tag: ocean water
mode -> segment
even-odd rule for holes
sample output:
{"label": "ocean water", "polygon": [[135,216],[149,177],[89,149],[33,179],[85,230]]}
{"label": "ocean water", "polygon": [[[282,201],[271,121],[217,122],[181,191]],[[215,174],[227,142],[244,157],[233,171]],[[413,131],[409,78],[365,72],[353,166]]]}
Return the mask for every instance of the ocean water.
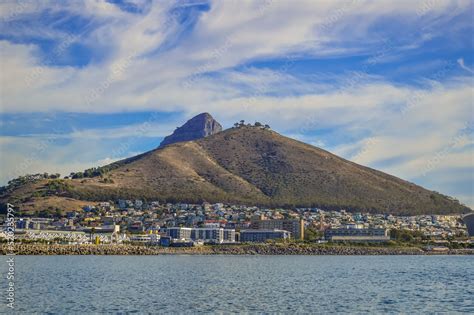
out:
{"label": "ocean water", "polygon": [[[89,314],[94,313],[215,313],[244,312],[253,313],[270,312],[293,313],[434,313],[438,312],[455,313],[474,313],[474,256],[195,256],[180,255],[176,256],[15,256],[15,313],[36,313],[62,314],[75,313]],[[2,274],[2,293],[6,290],[7,263],[1,262],[0,267]],[[2,313],[10,313],[4,298],[0,307]]]}

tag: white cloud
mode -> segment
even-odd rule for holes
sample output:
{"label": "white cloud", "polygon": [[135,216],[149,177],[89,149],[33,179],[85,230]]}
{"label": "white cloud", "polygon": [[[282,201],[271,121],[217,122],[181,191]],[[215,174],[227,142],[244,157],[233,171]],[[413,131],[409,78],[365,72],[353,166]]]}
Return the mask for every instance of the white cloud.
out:
{"label": "white cloud", "polygon": [[[421,177],[425,166],[437,152],[443,152],[473,113],[472,77],[436,78],[424,83],[424,88],[392,83],[373,75],[341,74],[345,79],[331,84],[292,76],[283,66],[278,69],[237,68],[249,61],[286,57],[291,67],[292,57],[312,56],[322,59],[337,56],[366,56],[368,68],[372,62],[383,63],[399,58],[406,51],[417,49],[424,42],[435,38],[452,24],[452,19],[472,8],[471,1],[425,1],[415,4],[411,1],[362,1],[299,1],[297,5],[289,1],[215,1],[208,12],[191,12],[196,24],[190,29],[178,23],[176,15],[170,15],[173,2],[161,2],[150,7],[145,3],[136,3],[144,9],[141,15],[127,12],[106,1],[67,2],[62,5],[43,2],[5,2],[0,4],[1,20],[8,23],[27,19],[35,21],[46,8],[51,13],[59,12],[88,19],[89,25],[84,33],[72,40],[102,57],[82,67],[56,67],[50,55],[46,63],[35,45],[0,41],[1,61],[0,109],[3,113],[61,111],[99,113],[148,110],[159,111],[180,111],[189,116],[204,111],[210,112],[227,125],[237,120],[266,120],[275,129],[315,144],[323,144],[341,155],[367,165],[380,165],[393,159],[382,169],[407,179]],[[79,139],[89,139],[88,148],[98,145],[102,139],[117,139],[128,135],[162,136],[173,130],[174,125],[158,126],[153,124],[145,131],[137,131],[136,126],[107,130],[83,129],[64,136],[72,141],[64,147],[51,143],[54,154],[31,163],[31,170],[81,169],[109,156],[105,149],[91,153],[90,162],[64,163],[69,152],[82,152],[86,145]],[[442,161],[436,164],[436,170],[447,168],[472,168],[472,138],[467,133],[456,147],[444,153]],[[7,169],[29,154],[34,143],[23,138],[15,149],[10,145],[11,138],[2,137],[0,141],[2,148],[2,169]],[[40,28],[33,24],[31,28],[3,27],[9,36],[28,35],[67,44],[71,36],[50,27]],[[417,34],[407,33],[406,37],[382,41],[373,27],[382,20],[399,21],[400,31],[418,29]],[[307,131],[333,128],[338,135],[351,134],[355,140],[335,147],[327,139],[305,135]],[[472,72],[460,58],[458,64],[466,70]],[[426,174],[435,181],[434,169]]]}
{"label": "white cloud", "polygon": [[[147,8],[143,14],[128,13],[105,1],[87,1],[83,3],[74,1],[63,6],[47,4],[28,4],[14,16],[15,20],[25,17],[34,20],[46,9],[53,12],[63,11],[88,18],[96,28],[75,39],[90,49],[106,56],[102,61],[94,62],[82,68],[63,67],[59,68],[41,62],[32,45],[2,43],[2,68],[13,75],[3,76],[1,106],[4,112],[22,112],[54,110],[84,112],[114,112],[126,110],[163,109],[185,109],[191,103],[204,103],[222,96],[216,87],[210,85],[199,74],[203,72],[222,71],[255,59],[297,55],[303,53],[321,57],[356,53],[369,55],[383,46],[379,35],[372,30],[373,25],[386,17],[403,16],[404,23],[415,28],[422,24],[436,26],[437,21],[459,14],[469,5],[468,1],[453,2],[439,1],[418,7],[410,1],[384,2],[352,1],[307,1],[295,5],[291,2],[273,1],[258,2],[246,1],[215,1],[208,12],[201,13],[193,29],[189,31],[177,45],[168,47],[159,53],[155,52],[163,43],[171,41],[183,31],[183,26],[176,23],[177,16],[169,14],[173,3],[164,2]],[[406,48],[392,42],[390,52],[382,57],[387,58]],[[116,65],[123,64],[128,59],[127,65],[117,76]],[[191,80],[191,88],[183,84]],[[33,32],[41,27],[27,30]],[[5,13],[14,9],[6,8]]]}

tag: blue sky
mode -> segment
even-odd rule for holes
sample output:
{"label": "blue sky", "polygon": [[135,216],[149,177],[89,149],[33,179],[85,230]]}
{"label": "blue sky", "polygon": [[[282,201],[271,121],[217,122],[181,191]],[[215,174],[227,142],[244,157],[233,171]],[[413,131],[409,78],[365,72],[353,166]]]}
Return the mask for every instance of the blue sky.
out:
{"label": "blue sky", "polygon": [[240,119],[267,123],[280,133],[323,148],[358,163],[372,167],[455,197],[470,206],[474,206],[473,104],[474,42],[473,1],[271,1],[92,1],[6,1],[0,3],[1,96],[0,101],[0,184],[23,174],[44,171],[66,174],[140,153],[157,147],[162,138],[195,114],[208,111],[227,128]]}

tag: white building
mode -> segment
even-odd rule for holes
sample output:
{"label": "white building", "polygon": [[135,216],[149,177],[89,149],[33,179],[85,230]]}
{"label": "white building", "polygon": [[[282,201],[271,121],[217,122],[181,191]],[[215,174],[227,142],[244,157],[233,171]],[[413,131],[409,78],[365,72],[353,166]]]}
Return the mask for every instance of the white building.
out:
{"label": "white building", "polygon": [[167,229],[167,235],[173,239],[180,240],[185,240],[202,241],[208,243],[219,243],[217,244],[235,242],[235,229],[227,229],[212,227],[195,228],[179,227],[172,227]]}

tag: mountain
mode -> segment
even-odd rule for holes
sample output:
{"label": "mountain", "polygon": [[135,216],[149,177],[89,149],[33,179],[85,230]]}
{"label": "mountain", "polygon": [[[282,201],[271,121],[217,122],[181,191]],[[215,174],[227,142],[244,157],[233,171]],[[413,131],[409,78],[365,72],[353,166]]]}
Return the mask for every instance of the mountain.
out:
{"label": "mountain", "polygon": [[180,142],[163,146],[138,156],[108,165],[105,173],[97,177],[59,180],[40,180],[10,191],[3,196],[3,201],[22,204],[28,209],[37,210],[36,203],[46,207],[48,198],[57,206],[59,198],[64,201],[63,205],[73,207],[75,202],[140,198],[173,202],[223,202],[274,207],[280,206],[321,207],[327,209],[346,209],[352,211],[367,211],[375,213],[388,213],[401,215],[462,213],[471,210],[452,198],[426,189],[409,182],[373,169],[356,164],[321,149],[283,136],[266,128],[251,126],[238,126],[197,140]]}
{"label": "mountain", "polygon": [[194,140],[206,137],[217,133],[222,131],[222,126],[208,113],[201,113],[186,122],[183,126],[179,127],[170,135],[164,138],[160,145],[160,147],[179,142],[188,141]]}

